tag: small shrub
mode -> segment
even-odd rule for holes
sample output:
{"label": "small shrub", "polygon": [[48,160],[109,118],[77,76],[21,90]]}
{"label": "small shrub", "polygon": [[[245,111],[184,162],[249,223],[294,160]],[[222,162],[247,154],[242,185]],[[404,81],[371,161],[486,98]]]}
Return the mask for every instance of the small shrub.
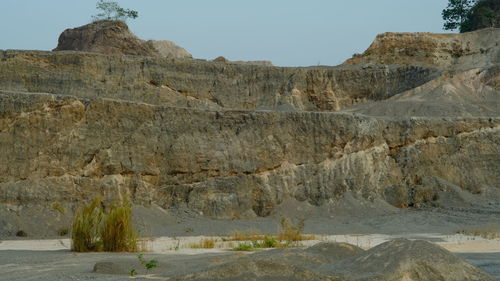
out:
{"label": "small shrub", "polygon": [[270,236],[265,236],[264,240],[260,241],[254,240],[251,242],[253,248],[275,248],[283,246],[283,244],[278,242],[274,237]]}
{"label": "small shrub", "polygon": [[259,231],[255,230],[248,230],[244,232],[242,231],[232,231],[230,234],[229,238],[225,239],[228,241],[245,241],[260,240],[264,239],[264,235],[262,235]]}
{"label": "small shrub", "polygon": [[17,230],[16,236],[19,237],[26,237],[29,235],[23,230],[19,230],[18,232]]}
{"label": "small shrub", "polygon": [[262,243],[265,248],[273,248],[277,247],[278,243],[278,242],[274,237],[270,236],[266,236]]}
{"label": "small shrub", "polygon": [[60,228],[58,231],[58,235],[61,236],[66,236],[69,232],[68,228]]}
{"label": "small shrub", "polygon": [[215,240],[212,238],[206,238],[204,239],[203,239],[198,243],[189,244],[190,248],[197,249],[211,249],[215,247]]}
{"label": "small shrub", "polygon": [[157,267],[157,261],[153,259],[149,261],[146,261],[143,254],[140,254],[137,256],[140,262],[146,269],[146,270],[150,270]]}
{"label": "small shrub", "polygon": [[157,261],[155,260],[151,260],[145,264],[146,269],[149,270],[157,267]]}
{"label": "small shrub", "polygon": [[64,215],[66,212],[66,211],[61,205],[59,202],[54,202],[52,205],[52,209],[55,211],[59,212],[59,213]]}
{"label": "small shrub", "polygon": [[263,248],[263,245],[258,241],[251,241],[251,244],[253,248]]}
{"label": "small shrub", "polygon": [[490,240],[500,238],[500,228],[495,225],[490,224],[470,230],[466,230],[460,231],[458,233],[466,235],[475,236]]}
{"label": "small shrub", "polygon": [[233,249],[235,251],[253,251],[253,249],[252,245],[245,243],[239,243],[238,246]]}
{"label": "small shrub", "polygon": [[280,230],[278,234],[278,239],[284,241],[300,241],[305,240],[301,233],[301,230],[302,232],[304,226],[304,222],[302,221],[296,226],[295,226],[291,223],[289,219],[282,217],[280,221]]}
{"label": "small shrub", "polygon": [[131,269],[129,273],[131,277],[133,277],[137,275],[137,271],[134,269],[132,269],[132,271]]}
{"label": "small shrub", "polygon": [[202,248],[206,249],[213,248],[214,248],[215,244],[215,240],[213,239],[203,239],[201,243],[202,244]]}

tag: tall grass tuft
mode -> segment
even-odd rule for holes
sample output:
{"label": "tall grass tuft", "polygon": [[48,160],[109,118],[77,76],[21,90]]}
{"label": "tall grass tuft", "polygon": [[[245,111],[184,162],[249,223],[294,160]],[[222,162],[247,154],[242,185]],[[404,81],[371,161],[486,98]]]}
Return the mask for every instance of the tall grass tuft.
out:
{"label": "tall grass tuft", "polygon": [[81,252],[98,251],[102,251],[102,240],[100,236],[100,230],[102,221],[104,216],[100,197],[96,197],[90,205],[84,207],[78,211],[75,214],[71,228],[71,234],[72,242],[71,247],[72,251]]}
{"label": "tall grass tuft", "polygon": [[314,235],[306,235],[302,234],[302,232],[304,228],[304,220],[299,221],[297,225],[293,225],[290,219],[283,217],[282,217],[280,221],[280,227],[279,232],[277,238],[282,241],[297,242],[297,241],[312,240],[315,238]]}
{"label": "tall grass tuft", "polygon": [[90,205],[84,207],[75,214],[71,229],[72,246],[71,247],[72,251],[81,252],[99,251],[122,252],[133,252],[137,251],[137,236],[131,222],[132,212],[132,205],[128,200],[118,204],[113,204],[106,213],[101,203],[101,198],[97,196]]}
{"label": "tall grass tuft", "polygon": [[137,236],[132,224],[132,216],[131,203],[127,200],[118,205],[112,205],[109,212],[105,217],[101,234],[104,251],[117,252],[137,252]]}

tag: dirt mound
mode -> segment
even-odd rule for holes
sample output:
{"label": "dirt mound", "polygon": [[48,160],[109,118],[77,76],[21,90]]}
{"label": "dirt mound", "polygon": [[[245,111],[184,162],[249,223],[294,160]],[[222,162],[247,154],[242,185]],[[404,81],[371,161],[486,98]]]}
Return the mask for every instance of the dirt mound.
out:
{"label": "dirt mound", "polygon": [[279,249],[253,254],[236,260],[210,267],[197,273],[184,276],[179,280],[348,280],[421,281],[436,280],[449,281],[466,281],[479,280],[483,281],[494,280],[489,275],[469,264],[442,248],[431,243],[423,241],[411,241],[404,239],[398,239],[380,245],[368,251],[364,251],[356,246],[343,243],[322,243],[304,250],[300,249]]}
{"label": "dirt mound", "polygon": [[140,55],[147,56],[159,56],[158,51],[150,44],[138,38],[132,33],[124,22],[120,21],[98,21],[79,27],[65,30],[60,36],[58,41],[58,45],[53,51],[71,50],[93,52],[105,54]]}
{"label": "dirt mound", "polygon": [[462,69],[467,69],[475,67],[487,67],[496,64],[500,61],[500,46],[497,44],[500,33],[500,28],[491,28],[477,31],[459,34],[408,33],[385,33],[378,35],[369,48],[361,55],[356,55],[346,61],[345,64],[391,64],[404,65],[427,66],[445,69],[449,68]]}
{"label": "dirt mound", "polygon": [[207,271],[202,272],[185,276],[176,280],[188,280],[192,281],[197,280],[223,280],[227,281],[240,280],[280,281],[300,281],[313,280],[346,281],[350,280],[348,279],[330,277],[314,273],[314,272],[306,269],[300,268],[276,261],[262,260],[257,260],[253,261],[238,261],[218,266]]}
{"label": "dirt mound", "polygon": [[340,277],[328,276],[314,271],[323,264],[342,260],[353,256],[364,251],[360,248],[346,243],[321,243],[306,249],[289,248],[281,249],[276,249],[260,252],[209,268],[198,273],[185,276],[179,280],[288,280],[351,280]]}
{"label": "dirt mound", "polygon": [[372,280],[401,281],[405,280],[420,281],[437,280],[448,281],[471,280],[484,281],[493,280],[493,278],[479,269],[467,263],[443,248],[429,242],[420,240],[412,241],[405,239],[397,239],[382,244],[367,251],[363,252],[356,256],[342,261],[338,263],[334,263],[322,266],[319,270],[328,275],[334,275],[339,274],[357,280]]}
{"label": "dirt mound", "polygon": [[305,253],[307,253],[318,256],[321,256],[330,261],[339,261],[356,255],[365,251],[359,247],[350,244],[344,243],[320,243],[315,245],[304,250]]}

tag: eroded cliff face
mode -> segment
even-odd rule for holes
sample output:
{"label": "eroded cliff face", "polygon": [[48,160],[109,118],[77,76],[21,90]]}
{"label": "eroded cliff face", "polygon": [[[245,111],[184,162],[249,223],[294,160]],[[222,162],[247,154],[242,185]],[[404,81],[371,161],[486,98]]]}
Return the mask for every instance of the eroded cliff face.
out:
{"label": "eroded cliff face", "polygon": [[[73,52],[1,51],[0,56],[0,175],[0,204],[8,206],[25,206],[50,205],[52,201],[71,207],[102,193],[109,201],[128,194],[138,204],[185,208],[216,218],[244,218],[271,215],[283,201],[293,200],[319,206],[340,200],[347,193],[355,194],[363,200],[383,200],[396,207],[419,207],[437,203],[440,197],[466,201],[460,191],[481,198],[500,198],[500,147],[499,74],[497,61],[467,65],[462,69],[442,63],[427,62],[419,56],[386,63],[400,62],[405,65],[360,64],[335,67],[286,68],[184,59],[172,59],[132,56],[118,56]],[[382,46],[415,46],[396,36]],[[499,31],[489,30],[475,33],[477,37]],[[374,44],[371,49],[381,50],[392,49]],[[429,35],[426,40],[438,40],[442,35]],[[495,44],[486,54],[496,53],[498,49]],[[429,50],[421,46],[422,55]],[[433,52],[424,57],[434,57]]]}
{"label": "eroded cliff face", "polygon": [[360,67],[330,68],[283,68],[253,65],[231,64],[188,59],[176,60],[145,57],[119,56],[108,56],[86,53],[32,52],[20,51],[2,51],[0,55],[0,89],[6,89],[31,92],[45,92],[90,98],[95,97],[102,97],[165,105],[211,109],[226,109],[253,110],[261,108],[271,109],[288,104],[291,109],[314,111],[334,111],[367,100],[380,100],[420,85],[437,76],[438,72],[434,69],[408,66],[400,67],[381,66],[364,69]]}
{"label": "eroded cliff face", "polygon": [[361,64],[366,63],[385,64],[408,65],[433,67],[443,69],[456,69],[461,70],[482,67],[491,67],[500,63],[500,50],[499,45],[500,29],[496,28],[490,28],[472,32],[457,34],[410,33],[395,33],[389,32],[378,35],[370,47],[364,53],[347,60],[344,64]]}
{"label": "eroded cliff face", "polygon": [[146,204],[155,203],[165,207],[183,205],[207,215],[224,218],[266,216],[285,199],[290,197],[316,205],[338,198],[347,191],[353,191],[368,199],[379,195],[386,196],[391,203],[398,206],[412,205],[414,198],[393,198],[386,190],[416,188],[423,185],[432,194],[423,201],[432,201],[437,180],[456,185],[475,193],[498,186],[499,118],[477,118],[443,119],[409,118],[396,120],[365,117],[346,114],[303,112],[271,112],[213,111],[166,107],[102,99],[84,100],[74,97],[43,94],[9,93],[4,92],[0,95],[2,107],[0,126],[1,153],[0,178],[1,201],[5,203],[30,204],[45,202],[73,202],[103,193],[110,199],[120,194],[130,194],[136,202]]}

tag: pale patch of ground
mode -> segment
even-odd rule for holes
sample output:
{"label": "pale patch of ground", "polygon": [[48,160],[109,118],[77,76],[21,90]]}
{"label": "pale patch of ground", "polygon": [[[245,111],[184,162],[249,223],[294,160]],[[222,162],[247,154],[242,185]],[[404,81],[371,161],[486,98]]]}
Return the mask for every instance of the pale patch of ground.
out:
{"label": "pale patch of ground", "polygon": [[[452,252],[469,253],[500,253],[500,239],[485,239],[480,237],[460,234],[451,235],[431,234],[399,235],[371,234],[367,235],[315,235],[316,239],[312,240],[298,242],[298,246],[308,247],[321,242],[343,242],[358,246],[364,249],[368,249],[396,238],[402,238],[424,240],[432,242]],[[227,241],[228,237],[188,236],[183,237],[162,237],[146,239],[143,244],[144,252],[157,253],[169,253],[174,252],[180,254],[189,254],[215,253],[229,251],[243,241]],[[69,239],[48,239],[46,240],[6,240],[0,242],[0,250],[11,250],[46,251],[69,250],[71,244]],[[215,245],[213,249],[206,249],[194,248],[194,245],[198,244],[204,239],[211,239],[215,240]]]}

